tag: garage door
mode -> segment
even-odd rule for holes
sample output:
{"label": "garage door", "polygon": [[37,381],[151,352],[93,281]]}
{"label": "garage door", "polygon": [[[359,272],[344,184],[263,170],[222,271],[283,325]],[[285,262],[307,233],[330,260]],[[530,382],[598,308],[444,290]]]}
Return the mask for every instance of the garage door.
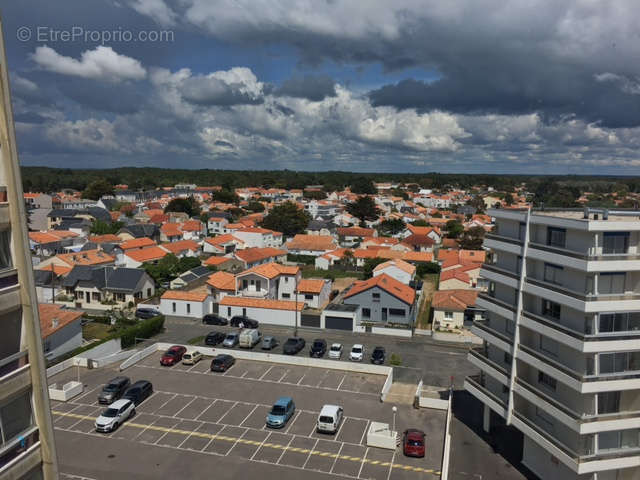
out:
{"label": "garage door", "polygon": [[305,314],[301,314],[301,326],[305,327],[309,327],[320,328],[321,324],[320,319],[320,315]]}
{"label": "garage door", "polygon": [[353,331],[353,319],[351,318],[340,317],[330,316],[325,316],[325,329],[333,329],[346,330]]}

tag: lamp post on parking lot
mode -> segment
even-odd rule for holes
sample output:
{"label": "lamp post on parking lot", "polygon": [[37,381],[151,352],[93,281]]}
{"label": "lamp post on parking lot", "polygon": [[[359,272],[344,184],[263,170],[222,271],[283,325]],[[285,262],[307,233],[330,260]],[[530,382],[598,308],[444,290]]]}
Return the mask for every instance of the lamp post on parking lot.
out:
{"label": "lamp post on parking lot", "polygon": [[395,435],[396,416],[397,411],[397,407],[393,405],[392,409],[393,415],[392,431]]}
{"label": "lamp post on parking lot", "polygon": [[295,276],[294,287],[295,308],[294,311],[294,337],[298,337],[298,312],[297,308],[298,302],[298,279],[297,272]]}

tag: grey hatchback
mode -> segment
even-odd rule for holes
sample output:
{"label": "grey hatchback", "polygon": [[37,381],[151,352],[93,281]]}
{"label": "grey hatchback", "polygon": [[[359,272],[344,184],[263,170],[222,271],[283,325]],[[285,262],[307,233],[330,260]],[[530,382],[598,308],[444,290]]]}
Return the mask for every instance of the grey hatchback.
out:
{"label": "grey hatchback", "polygon": [[101,391],[98,396],[98,402],[101,404],[110,404],[119,399],[130,385],[130,379],[125,376],[118,376],[111,380],[105,385]]}

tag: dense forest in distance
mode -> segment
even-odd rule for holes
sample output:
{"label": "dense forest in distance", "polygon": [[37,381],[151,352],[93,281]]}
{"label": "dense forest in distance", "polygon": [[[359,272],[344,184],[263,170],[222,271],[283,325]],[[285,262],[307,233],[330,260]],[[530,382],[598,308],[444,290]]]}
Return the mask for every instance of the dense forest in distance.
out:
{"label": "dense forest in distance", "polygon": [[480,186],[492,187],[499,191],[508,192],[525,182],[527,191],[534,193],[534,203],[544,202],[549,206],[572,206],[582,193],[589,192],[605,196],[614,194],[640,193],[640,177],[590,176],[545,176],[490,174],[395,173],[360,173],[335,171],[315,172],[284,170],[257,171],[235,170],[148,168],[125,167],[114,169],[74,169],[33,166],[22,166],[23,187],[25,191],[52,192],[67,188],[83,190],[91,183],[102,178],[112,185],[125,184],[132,190],[151,189],[185,183],[207,186],[220,185],[227,191],[240,187],[256,186],[271,188],[301,189],[309,185],[322,185],[326,191],[340,190],[345,187],[364,182],[387,182],[412,183],[424,188],[436,190],[452,187],[467,189]]}

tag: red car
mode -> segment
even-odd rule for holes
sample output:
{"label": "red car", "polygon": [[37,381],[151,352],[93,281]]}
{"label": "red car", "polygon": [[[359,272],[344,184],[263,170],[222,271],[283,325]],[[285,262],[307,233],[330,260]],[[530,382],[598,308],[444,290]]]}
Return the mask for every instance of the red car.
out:
{"label": "red car", "polygon": [[425,457],[425,435],[422,431],[414,429],[409,429],[404,431],[403,442],[403,450],[405,456],[416,457]]}
{"label": "red car", "polygon": [[163,366],[172,366],[177,363],[181,361],[184,354],[188,350],[183,346],[172,346],[165,352],[161,358],[160,363]]}

